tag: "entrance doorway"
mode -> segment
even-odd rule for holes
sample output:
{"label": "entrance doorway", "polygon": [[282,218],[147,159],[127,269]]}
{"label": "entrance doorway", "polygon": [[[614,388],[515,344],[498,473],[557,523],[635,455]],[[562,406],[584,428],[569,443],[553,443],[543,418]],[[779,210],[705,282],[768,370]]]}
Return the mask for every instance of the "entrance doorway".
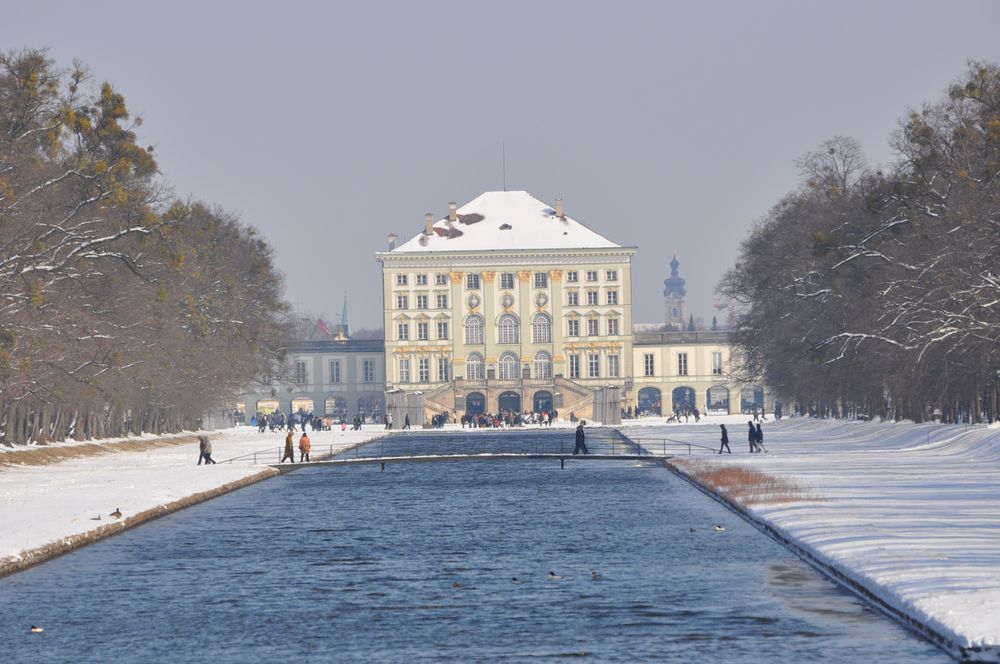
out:
{"label": "entrance doorway", "polygon": [[638,393],[638,407],[637,409],[640,414],[651,415],[661,415],[661,392],[658,388],[652,387],[646,387],[640,389]]}
{"label": "entrance doorway", "polygon": [[485,397],[482,393],[476,392],[471,392],[466,397],[466,413],[470,415],[478,415],[485,412],[485,406],[486,402]]}
{"label": "entrance doorway", "polygon": [[545,412],[552,412],[553,400],[551,392],[547,391],[536,391],[533,397],[533,411],[538,413]]}
{"label": "entrance doorway", "polygon": [[521,397],[517,392],[507,391],[500,394],[498,400],[498,407],[500,411],[505,411],[520,412],[521,408]]}

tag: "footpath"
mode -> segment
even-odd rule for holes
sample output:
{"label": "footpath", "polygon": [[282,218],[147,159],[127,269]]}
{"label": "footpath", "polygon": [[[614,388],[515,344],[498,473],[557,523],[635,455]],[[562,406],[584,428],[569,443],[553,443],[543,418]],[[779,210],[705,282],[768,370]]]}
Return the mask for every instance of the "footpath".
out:
{"label": "footpath", "polygon": [[[149,520],[278,474],[275,469],[246,460],[224,461],[266,450],[257,460],[278,463],[285,434],[281,432],[259,434],[255,428],[241,427],[207,434],[212,441],[214,465],[198,465],[199,445],[196,436],[190,433],[159,437],[147,436],[135,439],[82,443],[68,442],[39,447],[0,450],[0,578]],[[313,459],[347,449],[385,434],[382,425],[367,425],[360,431],[310,432]],[[299,433],[295,435],[297,457]],[[110,516],[120,510],[121,517]]]}

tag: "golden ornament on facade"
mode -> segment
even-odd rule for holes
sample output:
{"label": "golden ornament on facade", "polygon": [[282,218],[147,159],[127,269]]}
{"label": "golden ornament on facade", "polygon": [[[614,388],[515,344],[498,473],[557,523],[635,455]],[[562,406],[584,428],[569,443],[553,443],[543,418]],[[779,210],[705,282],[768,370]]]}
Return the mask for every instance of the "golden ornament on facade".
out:
{"label": "golden ornament on facade", "polygon": [[563,277],[563,270],[551,270],[549,274],[552,281],[555,282],[561,282]]}
{"label": "golden ornament on facade", "polygon": [[532,272],[528,270],[522,270],[518,272],[518,279],[522,282],[529,282],[532,276]]}
{"label": "golden ornament on facade", "polygon": [[463,273],[461,272],[449,272],[452,284],[459,285],[462,283]]}
{"label": "golden ornament on facade", "polygon": [[483,272],[482,274],[483,282],[489,284],[495,281],[496,272]]}

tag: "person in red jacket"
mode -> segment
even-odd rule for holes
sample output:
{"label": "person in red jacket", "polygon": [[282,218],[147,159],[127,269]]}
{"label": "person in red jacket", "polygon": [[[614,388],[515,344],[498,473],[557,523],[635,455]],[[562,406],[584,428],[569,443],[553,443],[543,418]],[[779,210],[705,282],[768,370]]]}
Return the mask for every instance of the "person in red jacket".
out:
{"label": "person in red jacket", "polygon": [[299,442],[300,456],[300,463],[304,461],[310,461],[310,457],[309,455],[311,448],[311,442],[307,433],[304,432],[301,437]]}

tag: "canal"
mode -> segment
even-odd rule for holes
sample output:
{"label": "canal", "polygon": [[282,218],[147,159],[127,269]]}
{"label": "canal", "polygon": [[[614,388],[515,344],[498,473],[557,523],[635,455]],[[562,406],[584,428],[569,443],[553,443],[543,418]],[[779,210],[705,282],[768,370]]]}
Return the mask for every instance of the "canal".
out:
{"label": "canal", "polygon": [[[577,658],[592,661],[848,662],[867,661],[947,662],[947,656],[827,582],[777,544],[654,463],[569,461],[563,471],[555,461],[492,461],[436,463],[349,466],[304,469],[204,503],[0,581],[0,662],[204,661],[529,661]],[[43,625],[45,633],[29,634],[31,624]]]}

